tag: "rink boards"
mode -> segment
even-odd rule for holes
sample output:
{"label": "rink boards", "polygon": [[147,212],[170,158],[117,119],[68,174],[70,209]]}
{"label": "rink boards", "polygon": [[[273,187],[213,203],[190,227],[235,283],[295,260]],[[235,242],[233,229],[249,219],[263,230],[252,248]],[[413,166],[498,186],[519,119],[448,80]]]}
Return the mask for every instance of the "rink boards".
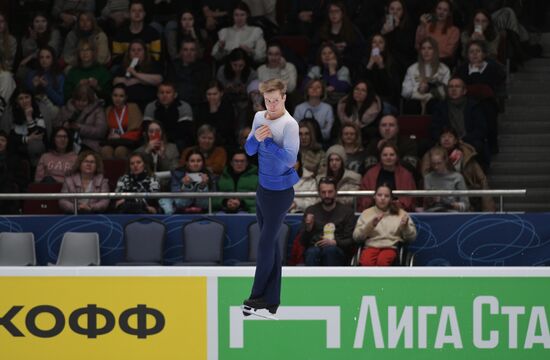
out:
{"label": "rink boards", "polygon": [[198,268],[184,267],[0,268],[0,358],[10,359],[55,358],[60,360],[71,359],[124,358],[139,359],[162,358],[199,360],[252,359],[343,359],[360,358],[393,359],[403,357],[430,359],[498,358],[503,359],[541,359],[550,357],[550,335],[548,321],[550,306],[550,269],[534,267],[439,267],[374,269],[354,268],[283,268],[282,304],[278,312],[279,321],[242,316],[239,306],[250,291],[254,267],[234,267]]}

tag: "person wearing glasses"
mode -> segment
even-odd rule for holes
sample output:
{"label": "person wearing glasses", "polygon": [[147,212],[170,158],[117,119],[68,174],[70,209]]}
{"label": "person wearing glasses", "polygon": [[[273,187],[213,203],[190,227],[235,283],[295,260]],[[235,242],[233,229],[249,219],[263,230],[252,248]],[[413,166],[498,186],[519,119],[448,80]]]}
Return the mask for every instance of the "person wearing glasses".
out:
{"label": "person wearing glasses", "polygon": [[355,221],[353,209],[336,201],[337,197],[337,184],[335,179],[330,177],[324,177],[319,180],[318,187],[318,193],[321,201],[307,208],[304,215],[303,230],[303,234],[301,238],[302,244],[305,248],[304,258],[306,266],[343,266],[347,264],[351,253],[353,242],[352,237]]}
{"label": "person wearing glasses", "polygon": [[260,237],[257,258],[257,263],[253,287],[249,298],[245,300],[242,309],[244,315],[264,313],[266,308],[269,313],[267,317],[275,314],[280,303],[282,259],[278,243],[278,233],[285,217],[294,199],[294,190],[293,185],[299,181],[299,176],[294,168],[300,145],[298,123],[288,112],[285,108],[286,93],[287,87],[285,82],[279,79],[273,79],[261,83],[259,89],[265,100],[266,110],[257,112],[254,118],[251,132],[245,144],[245,149],[249,157],[258,153],[259,171],[259,183],[256,196],[256,206],[257,218],[260,230]]}

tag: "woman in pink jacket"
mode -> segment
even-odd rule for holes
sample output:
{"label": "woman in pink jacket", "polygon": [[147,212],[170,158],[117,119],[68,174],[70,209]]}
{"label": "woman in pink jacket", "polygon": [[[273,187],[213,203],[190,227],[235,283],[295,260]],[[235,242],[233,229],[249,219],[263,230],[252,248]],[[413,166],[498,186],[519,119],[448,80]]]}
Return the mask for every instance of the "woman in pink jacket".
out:
{"label": "woman in pink jacket", "polygon": [[[103,163],[101,157],[97,153],[87,150],[81,152],[75,164],[74,170],[71,176],[66,177],[61,192],[64,193],[88,193],[109,192],[108,180],[103,175]],[[100,213],[105,211],[109,205],[109,199],[99,199],[77,199],[77,209],[78,213]],[[73,199],[59,199],[60,208],[67,213],[75,213],[75,203]]]}

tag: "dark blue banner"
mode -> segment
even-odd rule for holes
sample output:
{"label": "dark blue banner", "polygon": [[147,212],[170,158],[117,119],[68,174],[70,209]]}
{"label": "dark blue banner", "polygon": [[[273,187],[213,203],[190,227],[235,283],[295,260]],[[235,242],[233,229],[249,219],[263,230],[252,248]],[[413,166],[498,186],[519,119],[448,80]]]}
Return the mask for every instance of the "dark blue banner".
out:
{"label": "dark blue banner", "polygon": [[[546,214],[522,214],[518,215],[504,214],[413,214],[412,217],[417,226],[418,238],[408,248],[416,254],[416,264],[428,266],[538,266],[550,264],[550,216]],[[48,262],[55,263],[62,237],[65,232],[97,232],[100,238],[101,248],[101,260],[103,265],[113,265],[124,260],[124,245],[123,226],[138,215],[80,215],[78,216],[12,216],[0,217],[0,231],[23,232],[33,232],[35,236],[38,263],[45,266]],[[246,261],[248,253],[247,229],[249,224],[255,220],[255,215],[217,215],[212,217],[225,223],[227,232],[224,249],[224,265],[232,265],[239,261]],[[201,216],[187,215],[161,216],[153,216],[167,224],[167,238],[165,252],[166,264],[182,261],[182,225]],[[298,215],[288,215],[286,221],[291,227],[289,248],[301,225],[302,217]]]}

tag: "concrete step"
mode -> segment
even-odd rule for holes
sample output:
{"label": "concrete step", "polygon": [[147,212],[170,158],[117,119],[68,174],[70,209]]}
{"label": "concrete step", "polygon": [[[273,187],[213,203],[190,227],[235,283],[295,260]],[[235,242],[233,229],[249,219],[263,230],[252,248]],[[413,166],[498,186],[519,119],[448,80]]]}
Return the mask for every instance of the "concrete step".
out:
{"label": "concrete step", "polygon": [[548,106],[550,103],[550,93],[536,94],[537,93],[525,92],[527,93],[510,94],[507,104],[506,102],[507,107],[522,106],[544,106],[544,105]]}
{"label": "concrete step", "polygon": [[539,175],[523,174],[514,174],[512,177],[508,174],[494,174],[491,172],[488,180],[491,187],[497,189],[511,189],[534,188],[542,188],[547,187],[550,183],[550,174]]}
{"label": "concrete step", "polygon": [[533,154],[542,153],[546,153],[548,156],[548,147],[546,146],[529,146],[531,145],[515,146],[508,145],[501,147],[500,152],[498,155],[503,154],[513,153],[520,154],[524,154],[529,153]]}
{"label": "concrete step", "polygon": [[541,119],[540,121],[513,121],[503,117],[504,118],[499,119],[499,135],[512,134],[550,134],[550,121]]}
{"label": "concrete step", "polygon": [[517,94],[547,94],[550,90],[550,82],[543,80],[537,80],[525,81],[519,80],[515,80],[509,84],[508,88],[509,96],[512,97]]}
{"label": "concrete step", "polygon": [[499,143],[500,147],[515,146],[548,146],[550,151],[550,134],[515,134],[509,135],[505,134],[503,135],[499,135]]}
{"label": "concrete step", "polygon": [[[491,166],[491,172],[492,170],[492,164],[497,163],[517,162],[530,163],[534,163],[547,161],[549,159],[548,154],[548,150],[543,151],[539,152],[534,152],[530,151],[524,152],[510,151],[510,148],[503,148],[500,152],[492,157]],[[531,151],[531,148],[527,149]]]}
{"label": "concrete step", "polygon": [[542,162],[513,162],[491,161],[490,172],[493,175],[521,175],[525,174],[534,175],[550,175],[550,161]]}

